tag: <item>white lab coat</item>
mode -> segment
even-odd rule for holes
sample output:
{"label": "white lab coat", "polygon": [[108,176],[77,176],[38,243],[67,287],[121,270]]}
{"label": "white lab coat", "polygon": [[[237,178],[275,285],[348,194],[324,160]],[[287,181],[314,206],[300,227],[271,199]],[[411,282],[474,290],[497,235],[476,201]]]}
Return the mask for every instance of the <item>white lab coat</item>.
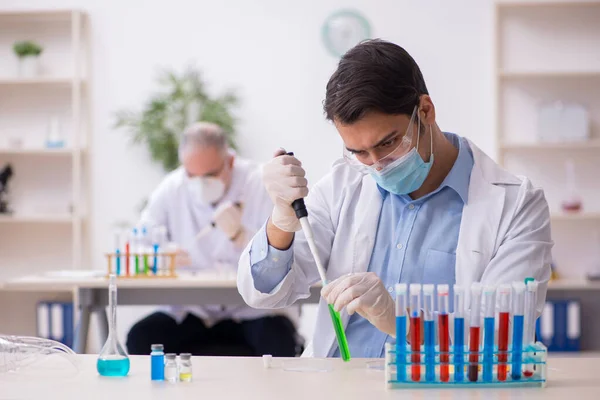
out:
{"label": "white lab coat", "polygon": [[[534,187],[527,178],[515,176],[504,170],[473,144],[469,142],[474,158],[474,164],[470,179],[468,203],[464,206],[456,254],[456,283],[468,288],[472,282],[479,281],[485,284],[513,283],[530,276],[540,281],[537,308],[541,314],[550,275],[551,250],[553,243],[551,239],[549,209],[542,190]],[[348,273],[366,272],[373,249],[382,201],[382,197],[371,177],[360,173],[341,160],[335,163],[330,173],[315,185],[307,198],[307,206],[318,251],[327,269],[327,280],[331,281]],[[306,241],[302,233],[298,233],[293,244],[294,260],[291,270],[271,293],[262,293],[255,288],[250,270],[249,245],[241,256],[238,272],[238,289],[247,303],[256,308],[274,308],[285,307],[309,295],[309,286],[320,280]],[[336,341],[325,300],[321,299],[318,308],[316,326],[312,341],[305,350],[305,356],[326,357]],[[344,310],[341,315],[345,326],[350,318]],[[465,300],[469,304],[468,293]]]}
{"label": "white lab coat", "polygon": [[[162,225],[166,227],[169,239],[188,252],[192,261],[191,269],[198,271],[206,270],[235,273],[242,249],[238,249],[221,230],[215,228],[206,236],[199,240],[195,240],[195,236],[212,221],[214,209],[211,205],[203,204],[196,200],[185,184],[185,171],[182,166],[167,175],[150,197],[147,205],[142,214],[140,223],[147,226]],[[252,236],[266,221],[272,210],[272,203],[263,185],[260,166],[252,162],[235,157],[231,183],[222,201],[240,202],[242,206],[242,222],[248,235]],[[241,320],[255,319],[266,315],[279,314],[287,315],[293,320],[297,319],[298,310],[275,311],[259,310],[244,305],[222,307],[221,305],[199,306],[183,306],[164,308],[180,322],[189,311],[204,319],[209,325],[226,318]]]}

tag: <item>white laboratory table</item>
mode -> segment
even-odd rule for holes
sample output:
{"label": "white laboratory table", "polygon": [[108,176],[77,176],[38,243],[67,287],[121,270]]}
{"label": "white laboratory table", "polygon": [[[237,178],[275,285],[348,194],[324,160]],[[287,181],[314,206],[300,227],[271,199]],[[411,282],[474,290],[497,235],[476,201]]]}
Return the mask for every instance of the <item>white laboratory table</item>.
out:
{"label": "white laboratory table", "polygon": [[[200,273],[192,275],[181,275],[175,278],[121,278],[117,280],[119,305],[207,305],[211,304],[234,305],[245,304],[237,289],[235,275],[228,274]],[[12,291],[61,291],[74,293],[76,307],[79,311],[79,322],[75,333],[74,350],[78,353],[84,353],[88,335],[91,313],[97,313],[100,321],[100,335],[103,342],[108,335],[108,322],[105,309],[108,304],[108,279],[104,277],[94,277],[62,276],[48,274],[28,276],[4,282],[2,289]],[[317,303],[320,295],[320,288],[316,286],[311,289],[311,296],[299,303]]]}
{"label": "white laboratory table", "polygon": [[103,399],[206,399],[217,400],[226,399],[259,400],[272,399],[301,400],[316,399],[339,399],[348,400],[417,398],[422,399],[542,399],[549,400],[575,398],[579,400],[596,398],[600,392],[600,381],[597,377],[597,370],[600,359],[597,354],[592,356],[573,358],[549,357],[549,379],[547,388],[466,389],[386,389],[383,370],[366,369],[366,363],[373,360],[356,359],[344,364],[340,359],[330,360],[331,369],[327,372],[290,372],[276,366],[286,359],[274,359],[275,368],[264,369],[261,358],[221,358],[193,357],[193,382],[185,383],[151,382],[150,377],[150,361],[148,356],[131,356],[130,376],[123,378],[107,378],[98,376],[96,369],[96,355],[77,355],[80,365],[79,372],[60,359],[49,361],[44,365],[30,367],[18,373],[0,374],[0,399],[7,399]]}

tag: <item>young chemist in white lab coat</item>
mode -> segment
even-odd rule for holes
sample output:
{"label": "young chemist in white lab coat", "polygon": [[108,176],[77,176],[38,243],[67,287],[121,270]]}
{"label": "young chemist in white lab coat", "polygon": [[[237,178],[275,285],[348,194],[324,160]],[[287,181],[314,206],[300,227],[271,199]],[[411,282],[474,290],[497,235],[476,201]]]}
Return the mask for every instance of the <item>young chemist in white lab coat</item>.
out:
{"label": "young chemist in white lab coat", "polygon": [[306,203],[318,251],[327,269],[328,284],[322,291],[314,335],[304,354],[317,357],[340,356],[326,303],[341,311],[352,357],[383,357],[385,343],[395,341],[394,283],[458,284],[468,287],[473,282],[495,285],[533,277],[540,282],[537,307],[540,313],[543,306],[549,277],[552,245],[548,204],[541,189],[535,188],[527,178],[514,176],[495,163],[472,142],[458,135],[442,132],[436,122],[436,110],[418,65],[402,47],[380,40],[370,40],[357,45],[344,56],[327,84],[324,111],[337,129],[344,143],[343,158],[335,163],[328,174],[309,190],[300,161],[280,151],[264,169],[264,182],[274,204],[271,217],[242,253],[238,270],[238,289],[248,304],[259,309],[285,307],[309,295],[309,287],[320,279],[300,226],[290,205],[293,200],[307,196]]}
{"label": "young chemist in white lab coat", "polygon": [[[189,127],[183,134],[180,147],[181,166],[166,177],[152,194],[141,218],[141,224],[148,226],[165,226],[169,240],[179,246],[184,256],[177,259],[180,266],[197,271],[229,268],[234,274],[243,247],[269,216],[272,204],[261,181],[259,165],[235,156],[228,148],[225,134],[217,125],[201,122]],[[229,355],[248,356],[268,354],[287,356],[295,356],[295,327],[288,317],[297,311],[288,310],[277,312],[253,309],[245,305],[235,306],[212,305],[208,306],[177,307],[167,312],[157,312],[136,323],[128,334],[127,347],[131,354],[148,354],[151,344],[163,343],[167,352],[178,353],[187,352],[199,355]],[[201,230],[207,233],[201,237],[196,237]],[[215,226],[205,230],[213,221]]]}

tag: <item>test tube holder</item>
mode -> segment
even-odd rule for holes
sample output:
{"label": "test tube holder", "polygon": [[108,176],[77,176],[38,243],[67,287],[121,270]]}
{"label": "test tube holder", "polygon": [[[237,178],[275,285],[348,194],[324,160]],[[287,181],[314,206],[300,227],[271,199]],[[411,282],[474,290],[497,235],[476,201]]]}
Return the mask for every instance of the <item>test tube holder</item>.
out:
{"label": "test tube holder", "polygon": [[[176,267],[176,262],[177,252],[159,253],[156,257],[161,260],[163,267],[157,269],[156,275],[151,267],[147,274],[145,271],[136,274],[133,270],[131,274],[126,274],[125,266],[127,257],[136,257],[154,259],[155,253],[151,252],[147,253],[118,253],[105,253],[107,260],[107,277],[114,273],[116,274],[116,258],[119,257],[121,264],[121,274],[116,275],[118,279],[142,279],[165,278],[177,278]],[[130,260],[130,269],[132,266]]]}
{"label": "test tube holder", "polygon": [[[411,355],[415,353],[411,351],[410,346],[406,345],[404,361],[397,359],[396,346],[390,343],[386,343],[385,352],[385,380],[387,389],[410,388],[482,388],[527,387],[545,387],[547,378],[547,348],[539,341],[522,351],[522,365],[535,365],[533,375],[526,377],[522,372],[519,380],[512,380],[511,368],[512,354],[511,350],[501,353],[507,356],[507,361],[502,363],[507,366],[507,376],[505,381],[497,380],[498,352],[496,348],[494,354],[494,373],[492,381],[484,381],[481,371],[483,364],[483,351],[479,352],[479,360],[478,365],[480,369],[477,382],[470,382],[467,377],[467,369],[469,365],[469,355],[473,354],[466,346],[463,352],[464,358],[462,364],[464,371],[464,381],[454,381],[454,367],[455,363],[453,346],[450,346],[448,366],[450,370],[450,378],[448,382],[441,382],[440,377],[440,353],[436,349],[434,365],[436,370],[435,379],[431,381],[426,381],[425,376],[426,362],[417,363],[411,363]],[[412,368],[417,365],[420,369],[420,381],[412,381]],[[404,380],[398,380],[398,368],[405,368]],[[425,353],[421,345],[420,359],[425,361]]]}

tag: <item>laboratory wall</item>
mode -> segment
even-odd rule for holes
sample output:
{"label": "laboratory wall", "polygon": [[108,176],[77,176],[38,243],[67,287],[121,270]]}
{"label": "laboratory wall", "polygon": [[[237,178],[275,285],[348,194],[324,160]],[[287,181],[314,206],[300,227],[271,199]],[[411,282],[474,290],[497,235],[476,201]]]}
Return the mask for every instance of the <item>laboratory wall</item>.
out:
{"label": "laboratory wall", "polygon": [[[293,150],[303,162],[311,185],[325,174],[331,164],[341,153],[341,143],[334,128],[323,118],[322,107],[325,85],[338,61],[326,51],[321,39],[321,27],[327,16],[340,8],[355,8],[367,17],[373,29],[373,36],[388,39],[405,47],[415,58],[421,67],[436,107],[438,121],[442,129],[458,133],[467,137],[493,157],[496,153],[493,129],[493,0],[310,0],[298,2],[274,0],[172,1],[126,0],[1,0],[0,9],[81,9],[87,12],[91,21],[92,47],[92,138],[89,153],[91,172],[88,177],[91,197],[89,221],[92,263],[81,268],[104,268],[102,254],[111,242],[111,228],[116,221],[135,221],[140,203],[160,181],[164,173],[150,159],[145,148],[131,145],[127,133],[112,129],[115,111],[124,108],[139,108],[154,90],[157,71],[162,67],[182,69],[192,61],[201,68],[214,94],[226,88],[236,89],[242,101],[239,111],[239,154],[260,161],[266,161],[279,145]],[[124,333],[140,311],[122,313],[120,329]],[[0,315],[0,326],[6,323]],[[10,295],[18,298],[29,295]]]}

